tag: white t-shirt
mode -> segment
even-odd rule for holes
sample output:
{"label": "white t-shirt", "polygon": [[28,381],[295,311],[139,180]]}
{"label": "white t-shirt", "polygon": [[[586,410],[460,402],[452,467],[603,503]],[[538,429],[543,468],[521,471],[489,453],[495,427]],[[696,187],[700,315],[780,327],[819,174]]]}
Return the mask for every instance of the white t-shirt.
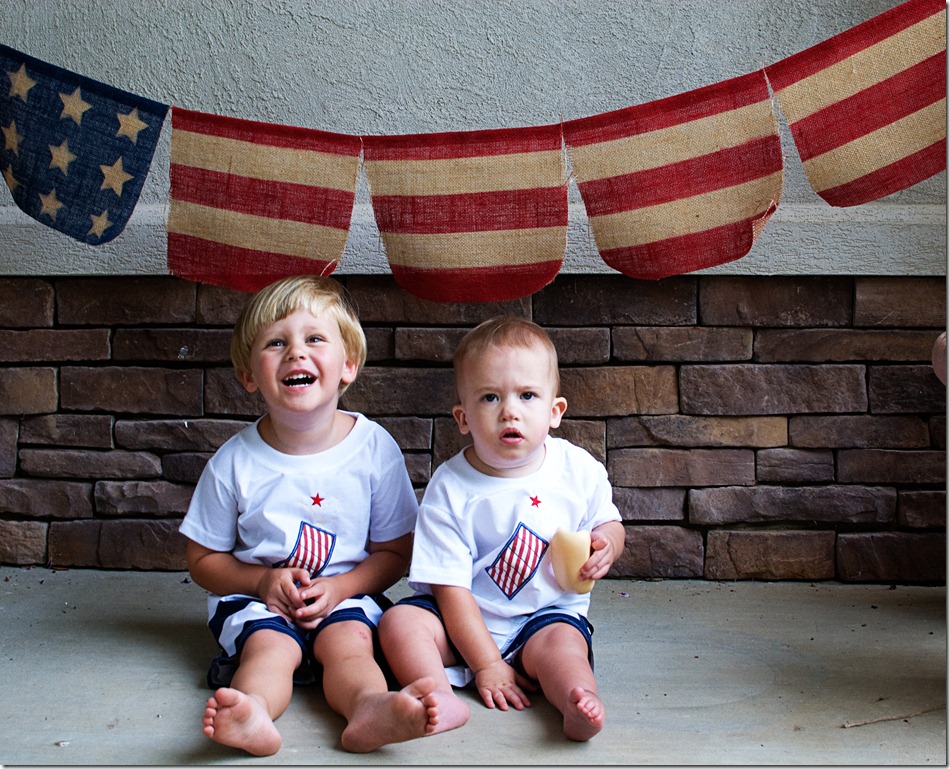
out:
{"label": "white t-shirt", "polygon": [[437,469],[425,492],[415,530],[413,554],[409,577],[410,586],[421,593],[431,593],[430,584],[452,585],[470,589],[499,648],[532,614],[544,608],[557,607],[586,616],[591,594],[565,593],[557,584],[547,551],[548,542],[559,527],[570,531],[589,530],[609,521],[620,521],[605,467],[589,453],[563,439],[548,437],[545,444],[546,455],[542,466],[530,476],[507,479],[484,475],[471,466],[462,451]]}
{"label": "white t-shirt", "polygon": [[339,444],[314,455],[288,455],[274,449],[262,439],[254,422],[222,445],[203,470],[180,531],[194,541],[212,550],[231,553],[242,562],[272,566],[296,566],[307,568],[313,576],[332,576],[347,572],[368,556],[368,542],[386,542],[412,532],[417,512],[417,503],[400,449],[388,432],[361,414],[350,414],[357,419],[351,431]]}

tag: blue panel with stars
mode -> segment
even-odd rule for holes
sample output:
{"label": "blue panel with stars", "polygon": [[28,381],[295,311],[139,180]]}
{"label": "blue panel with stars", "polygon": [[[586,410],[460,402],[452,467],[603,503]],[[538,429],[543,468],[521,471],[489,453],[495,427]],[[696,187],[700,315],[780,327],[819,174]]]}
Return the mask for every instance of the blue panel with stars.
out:
{"label": "blue panel with stars", "polygon": [[85,243],[100,245],[115,238],[125,227],[135,207],[150,166],[168,106],[117,89],[47,63],[0,44],[0,168],[17,206],[36,220]]}

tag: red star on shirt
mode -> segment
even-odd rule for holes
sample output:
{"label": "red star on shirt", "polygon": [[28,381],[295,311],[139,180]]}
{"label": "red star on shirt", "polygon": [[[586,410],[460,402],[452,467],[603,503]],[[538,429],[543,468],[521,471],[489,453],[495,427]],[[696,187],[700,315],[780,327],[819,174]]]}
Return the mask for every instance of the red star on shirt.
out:
{"label": "red star on shirt", "polygon": [[530,497],[532,506],[536,507],[541,505],[541,500],[536,496],[532,496]]}
{"label": "red star on shirt", "polygon": [[322,506],[322,502],[325,499],[318,494],[312,497],[312,506]]}

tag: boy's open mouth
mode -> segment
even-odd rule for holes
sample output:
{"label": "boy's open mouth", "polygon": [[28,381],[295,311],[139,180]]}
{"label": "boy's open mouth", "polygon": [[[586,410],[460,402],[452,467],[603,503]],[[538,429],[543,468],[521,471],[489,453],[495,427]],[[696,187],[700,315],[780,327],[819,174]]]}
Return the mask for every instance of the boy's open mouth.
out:
{"label": "boy's open mouth", "polygon": [[504,431],[501,436],[501,440],[508,442],[513,442],[522,439],[521,433],[517,430],[512,428]]}
{"label": "boy's open mouth", "polygon": [[306,374],[296,374],[283,379],[283,385],[290,387],[304,387],[312,384],[317,380],[313,376]]}

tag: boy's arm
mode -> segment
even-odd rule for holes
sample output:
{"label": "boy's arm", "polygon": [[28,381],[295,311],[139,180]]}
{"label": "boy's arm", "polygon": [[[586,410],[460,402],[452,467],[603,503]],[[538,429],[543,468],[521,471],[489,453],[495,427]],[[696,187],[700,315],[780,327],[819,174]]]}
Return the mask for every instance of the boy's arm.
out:
{"label": "boy's arm", "polygon": [[297,609],[293,618],[302,627],[315,626],[321,618],[344,600],[358,594],[378,594],[390,587],[406,574],[412,550],[412,532],[386,542],[370,542],[368,548],[370,555],[348,572],[330,577],[314,579],[308,586],[299,591],[303,601],[314,601]]}
{"label": "boy's arm", "polygon": [[485,624],[478,606],[470,590],[462,587],[432,584],[431,587],[448,634],[466,664],[475,674],[476,687],[486,707],[507,710],[509,702],[517,711],[531,705],[530,701],[519,685],[519,678],[514,669],[504,661]]}
{"label": "boy's arm", "polygon": [[611,565],[623,551],[625,540],[625,531],[623,525],[618,521],[609,521],[594,528],[591,532],[591,546],[593,553],[581,569],[578,576],[582,580],[599,579],[606,575]]}
{"label": "boy's arm", "polygon": [[293,569],[289,568],[275,569],[262,565],[244,563],[236,558],[231,553],[212,550],[189,539],[186,551],[186,561],[192,579],[200,586],[217,595],[243,594],[256,597],[265,603],[270,610],[280,614],[292,621],[295,612],[303,603],[297,588],[297,583],[306,584],[311,580],[306,569]]}

